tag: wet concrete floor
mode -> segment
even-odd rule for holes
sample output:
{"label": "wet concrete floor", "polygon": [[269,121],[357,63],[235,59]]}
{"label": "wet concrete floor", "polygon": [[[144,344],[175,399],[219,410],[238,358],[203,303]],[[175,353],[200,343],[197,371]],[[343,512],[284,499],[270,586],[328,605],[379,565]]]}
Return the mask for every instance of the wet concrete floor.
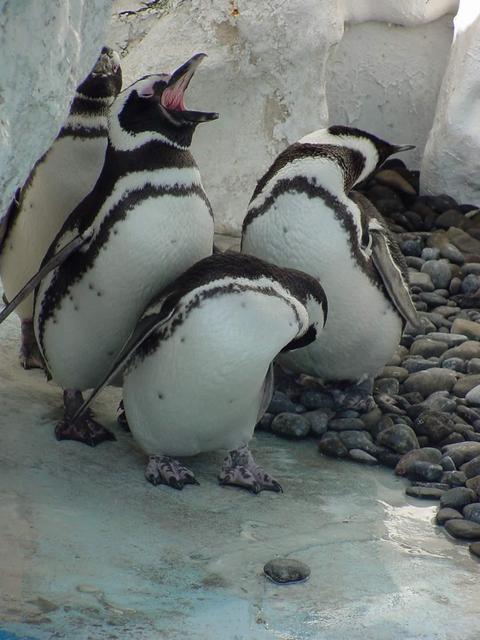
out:
{"label": "wet concrete floor", "polygon": [[[201,484],[181,491],[149,485],[143,477],[145,458],[131,437],[114,424],[119,391],[108,389],[93,406],[99,419],[115,431],[118,439],[93,449],[73,442],[57,442],[52,433],[60,412],[61,392],[38,371],[23,371],[17,363],[18,319],[10,318],[0,329],[0,640],[22,639],[115,640],[303,640],[478,639],[480,635],[479,564],[469,554],[467,545],[453,541],[433,523],[435,504],[405,497],[404,483],[388,470],[320,457],[313,440],[292,443],[259,433],[251,445],[257,460],[281,482],[285,493],[254,496],[240,490],[219,487],[216,478],[223,455],[221,451],[188,461]],[[262,565],[278,554],[298,558],[311,566],[311,579],[303,584],[279,586],[264,579]]]}

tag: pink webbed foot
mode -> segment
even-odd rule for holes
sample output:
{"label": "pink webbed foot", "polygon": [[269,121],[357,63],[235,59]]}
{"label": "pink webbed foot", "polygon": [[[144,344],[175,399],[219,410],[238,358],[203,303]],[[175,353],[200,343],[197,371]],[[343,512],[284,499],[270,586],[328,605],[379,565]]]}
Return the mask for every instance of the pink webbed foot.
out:
{"label": "pink webbed foot", "polygon": [[173,488],[180,490],[187,484],[192,484],[197,485],[199,484],[194,475],[189,469],[177,460],[168,456],[158,455],[151,455],[145,471],[145,478],[154,485],[164,484]]}
{"label": "pink webbed foot", "polygon": [[238,486],[247,489],[253,493],[257,494],[263,490],[278,492],[283,492],[280,484],[273,478],[259,465],[255,461],[250,451],[247,446],[243,446],[238,449],[230,452],[223,462],[219,477],[220,484]]}
{"label": "pink webbed foot", "polygon": [[88,410],[79,418],[74,423],[71,419],[74,415],[76,411],[83,403],[83,398],[81,392],[73,390],[64,390],[64,419],[58,423],[55,429],[55,435],[57,440],[72,440],[84,443],[92,447],[104,441],[111,440],[116,440],[115,435],[98,422],[94,420],[92,412]]}

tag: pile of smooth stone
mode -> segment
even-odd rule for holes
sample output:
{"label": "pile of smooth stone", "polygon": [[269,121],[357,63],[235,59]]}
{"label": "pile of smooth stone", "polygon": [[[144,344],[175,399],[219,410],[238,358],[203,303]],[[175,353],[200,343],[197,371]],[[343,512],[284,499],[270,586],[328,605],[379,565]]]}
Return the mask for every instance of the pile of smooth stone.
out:
{"label": "pile of smooth stone", "polygon": [[401,160],[389,161],[359,189],[367,196],[384,216],[399,244],[409,267],[412,296],[425,329],[423,336],[405,334],[394,356],[377,377],[374,388],[375,407],[366,413],[338,404],[322,383],[309,376],[292,378],[277,369],[276,390],[267,412],[257,427],[287,438],[317,437],[321,454],[371,464],[385,464],[412,481],[406,493],[417,498],[438,499],[441,503],[436,519],[454,537],[476,541],[469,546],[473,554],[480,556],[480,209],[468,204],[460,205],[448,195],[418,196],[419,174],[406,168]]}

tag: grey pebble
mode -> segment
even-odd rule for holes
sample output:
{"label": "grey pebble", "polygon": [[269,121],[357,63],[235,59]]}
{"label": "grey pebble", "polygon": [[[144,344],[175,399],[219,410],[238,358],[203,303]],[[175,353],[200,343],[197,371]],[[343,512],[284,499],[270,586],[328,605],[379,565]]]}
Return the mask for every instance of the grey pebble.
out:
{"label": "grey pebble", "polygon": [[472,478],[480,474],[480,456],[476,456],[476,457],[462,465],[461,470],[465,475],[466,479]]}
{"label": "grey pebble", "polygon": [[445,471],[442,476],[442,482],[446,482],[451,488],[457,487],[461,487],[465,486],[465,483],[467,479],[465,474],[461,471],[455,470],[450,471]]}
{"label": "grey pebble", "polygon": [[480,285],[480,276],[472,273],[470,273],[463,278],[462,283],[460,289],[462,293],[466,294],[470,294],[474,293],[479,289]]}
{"label": "grey pebble", "polygon": [[423,479],[427,481],[434,482],[440,481],[442,477],[443,473],[442,467],[438,464],[433,464],[426,461],[418,460],[413,463],[412,468],[412,475],[416,478]]}
{"label": "grey pebble", "polygon": [[355,461],[367,464],[377,464],[378,462],[377,458],[376,458],[365,451],[361,449],[349,449],[349,457]]}
{"label": "grey pebble", "polygon": [[265,575],[271,580],[276,583],[283,584],[295,583],[303,581],[309,578],[311,571],[309,566],[301,561],[289,558],[276,558],[266,563],[263,569]]}
{"label": "grey pebble", "polygon": [[453,519],[445,522],[445,527],[448,532],[451,535],[456,538],[474,540],[480,540],[480,524],[466,520]]}
{"label": "grey pebble", "polygon": [[413,391],[418,391],[425,398],[435,391],[442,390],[450,391],[455,383],[457,379],[456,373],[447,369],[437,368],[432,368],[410,374],[406,381],[403,383],[403,387],[406,392]]}
{"label": "grey pebble", "polygon": [[[425,359],[433,356],[439,356],[445,352],[448,348],[448,345],[443,340],[435,340],[430,337],[418,337],[413,343],[410,349],[411,356],[423,356]],[[405,366],[403,362],[401,366]]]}
{"label": "grey pebble", "polygon": [[331,457],[346,457],[348,454],[348,450],[345,446],[340,438],[336,433],[330,432],[326,432],[322,437],[318,445],[319,451],[324,454]]}
{"label": "grey pebble", "polygon": [[450,456],[446,455],[441,458],[440,463],[442,467],[445,471],[452,471],[456,470],[456,466],[454,462]]}
{"label": "grey pebble", "polygon": [[473,503],[476,499],[476,495],[474,491],[465,487],[455,487],[447,491],[442,495],[440,503],[442,507],[448,507],[461,510],[468,504]]}
{"label": "grey pebble", "polygon": [[410,426],[399,424],[395,424],[394,426],[388,427],[379,433],[377,437],[377,444],[390,449],[397,454],[403,454],[413,449],[418,449],[419,447],[418,441],[414,431]]}
{"label": "grey pebble", "polygon": [[296,439],[305,437],[309,434],[311,426],[310,421],[305,418],[301,415],[290,413],[280,413],[271,421],[271,430],[276,434],[283,437]]}
{"label": "grey pebble", "polygon": [[458,511],[454,509],[450,508],[440,508],[436,515],[436,522],[440,525],[444,525],[448,520],[457,519],[463,519],[463,515]]}
{"label": "grey pebble", "polygon": [[333,412],[328,410],[322,409],[318,409],[313,411],[309,411],[302,414],[302,416],[310,422],[311,428],[312,433],[317,436],[322,435],[327,431],[328,427],[328,423],[334,414]]}
{"label": "grey pebble", "polygon": [[431,447],[423,447],[425,448],[415,449],[410,451],[403,455],[400,460],[395,469],[395,474],[401,476],[410,476],[414,475],[414,467],[415,463],[421,461],[436,465],[440,463],[441,459],[441,454],[438,449]]}
{"label": "grey pebble", "polygon": [[300,410],[300,407],[295,403],[284,393],[280,391],[275,390],[272,396],[267,412],[275,415],[286,412],[291,413],[298,413],[304,410],[302,406]]}
{"label": "grey pebble", "polygon": [[334,418],[329,421],[328,426],[329,429],[334,431],[353,430],[364,430],[365,426],[361,419],[357,418]]}
{"label": "grey pebble", "polygon": [[467,520],[475,522],[480,524],[480,505],[479,501],[474,503],[467,504],[463,509],[463,515]]}
{"label": "grey pebble", "polygon": [[333,409],[335,405],[333,397],[329,394],[321,391],[311,390],[307,390],[301,395],[300,401],[303,406],[308,409]]}
{"label": "grey pebble", "polygon": [[405,491],[408,496],[424,499],[436,500],[440,499],[445,492],[444,490],[433,487],[415,486],[410,486],[412,487],[407,487]]}
{"label": "grey pebble", "polygon": [[422,266],[421,273],[428,274],[430,277],[433,284],[436,289],[441,288],[448,288],[452,277],[452,272],[450,263],[445,259],[438,260],[429,260]]}
{"label": "grey pebble", "polygon": [[460,345],[468,340],[467,336],[461,334],[447,333],[435,332],[428,335],[431,340],[437,340],[446,343],[448,347],[452,347]]}

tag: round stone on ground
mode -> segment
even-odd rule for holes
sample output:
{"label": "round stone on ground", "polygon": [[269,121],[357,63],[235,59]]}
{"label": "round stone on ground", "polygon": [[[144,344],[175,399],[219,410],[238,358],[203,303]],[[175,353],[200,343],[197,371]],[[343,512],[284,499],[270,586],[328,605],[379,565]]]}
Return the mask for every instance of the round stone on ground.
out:
{"label": "round stone on ground", "polygon": [[480,502],[472,503],[466,505],[463,509],[463,515],[466,519],[480,524]]}
{"label": "round stone on ground", "polygon": [[308,565],[298,560],[287,558],[276,558],[266,563],[263,569],[265,575],[274,582],[282,584],[286,584],[300,582],[306,580],[310,575],[311,571]]}
{"label": "round stone on ground", "polygon": [[436,500],[440,499],[445,492],[444,490],[433,487],[415,486],[411,486],[406,488],[406,494],[412,497],[419,498],[423,499]]}
{"label": "round stone on ground", "polygon": [[305,437],[309,434],[311,426],[309,421],[301,415],[290,413],[281,413],[276,415],[271,424],[271,431],[278,435],[287,438],[301,438]]}
{"label": "round stone on ground", "polygon": [[410,349],[411,355],[417,355],[426,358],[434,356],[439,356],[448,350],[448,345],[444,342],[432,339],[428,337],[420,337],[414,341]]}
{"label": "round stone on ground", "polygon": [[361,449],[349,449],[349,457],[355,461],[367,464],[377,464],[378,462],[377,458],[376,458],[365,451]]}
{"label": "round stone on ground", "polygon": [[430,447],[426,447],[418,449],[414,449],[406,453],[402,456],[395,469],[395,474],[401,476],[411,476],[414,472],[414,464],[418,461],[422,461],[436,465],[440,463],[441,458],[441,454],[438,449]]}
{"label": "round stone on ground", "polygon": [[474,491],[465,487],[456,487],[451,489],[450,489],[443,494],[440,500],[441,507],[447,507],[459,510],[460,511],[468,504],[475,502],[477,497]]}
{"label": "round stone on ground", "polygon": [[348,454],[348,450],[343,443],[337,434],[332,432],[326,432],[322,437],[318,445],[319,451],[324,454],[331,457],[346,457]]}
{"label": "round stone on ground", "polygon": [[450,370],[439,368],[432,368],[425,370],[410,374],[403,384],[403,388],[405,392],[417,391],[425,398],[436,391],[443,390],[450,391],[454,385],[457,379],[457,374]]}
{"label": "round stone on ground", "polygon": [[384,447],[387,447],[398,454],[403,454],[413,449],[418,449],[419,447],[418,441],[414,430],[410,427],[404,424],[394,424],[394,425],[385,429],[378,434],[377,439],[377,444]]}
{"label": "round stone on ground", "polygon": [[458,511],[454,509],[450,508],[440,508],[436,515],[436,520],[437,524],[442,525],[449,520],[454,519],[463,519],[463,515]]}
{"label": "round stone on ground", "polygon": [[445,528],[449,534],[456,538],[472,540],[480,540],[480,524],[462,519],[464,520],[456,519],[451,519],[445,523]]}

